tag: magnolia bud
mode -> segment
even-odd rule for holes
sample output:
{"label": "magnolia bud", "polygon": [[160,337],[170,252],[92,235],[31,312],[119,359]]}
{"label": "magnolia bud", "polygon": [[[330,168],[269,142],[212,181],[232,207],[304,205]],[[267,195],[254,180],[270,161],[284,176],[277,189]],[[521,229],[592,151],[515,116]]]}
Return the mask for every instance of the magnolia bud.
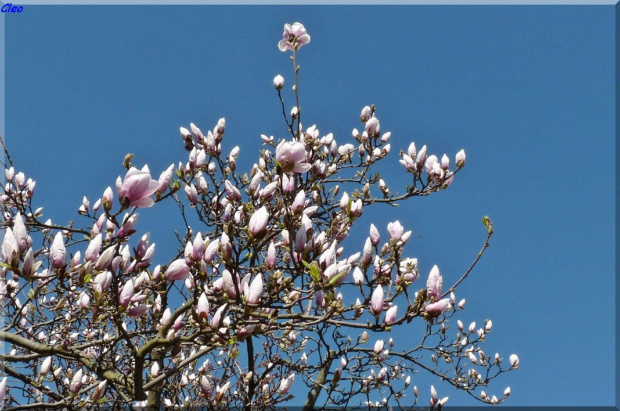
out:
{"label": "magnolia bud", "polygon": [[276,75],[273,80],[273,84],[276,90],[280,90],[283,88],[284,84],[284,78],[280,75]]}

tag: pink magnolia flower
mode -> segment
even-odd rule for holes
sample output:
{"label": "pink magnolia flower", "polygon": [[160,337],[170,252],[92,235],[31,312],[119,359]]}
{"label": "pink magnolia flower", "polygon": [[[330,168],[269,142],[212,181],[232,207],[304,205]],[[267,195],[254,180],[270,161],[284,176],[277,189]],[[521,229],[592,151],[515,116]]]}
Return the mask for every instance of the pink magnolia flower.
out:
{"label": "pink magnolia flower", "polygon": [[[227,270],[225,268],[222,274],[223,284],[223,289],[229,298],[233,299],[237,297],[237,291],[232,274]],[[235,275],[236,279],[238,282],[238,275]]]}
{"label": "pink magnolia flower", "polygon": [[290,172],[301,173],[306,172],[311,168],[311,164],[306,162],[306,153],[305,144],[295,141],[293,142],[283,142],[278,145],[276,149],[276,159],[280,164],[285,173],[292,173]]}
{"label": "pink magnolia flower", "polygon": [[44,376],[50,371],[52,362],[52,357],[50,356],[44,360],[40,368],[40,373],[38,373],[42,376]]}
{"label": "pink magnolia flower", "polygon": [[432,156],[428,156],[425,162],[425,168],[428,174],[433,174],[434,170],[435,164],[438,163],[438,159],[436,155],[430,155]]}
{"label": "pink magnolia flower", "polygon": [[53,268],[63,268],[66,264],[66,249],[64,243],[62,232],[58,232],[56,235],[54,240],[50,249],[50,258]]}
{"label": "pink magnolia flower", "polygon": [[139,317],[145,315],[147,312],[152,306],[153,305],[142,304],[131,307],[127,312],[127,314],[131,317]]}
{"label": "pink magnolia flower", "polygon": [[201,390],[203,394],[206,398],[211,398],[213,391],[213,387],[206,375],[203,375],[200,380],[200,384]]}
{"label": "pink magnolia flower", "polygon": [[14,259],[17,264],[19,257],[19,247],[16,240],[11,228],[7,227],[5,233],[2,243],[2,252],[3,258],[5,262],[9,263]]}
{"label": "pink magnolia flower", "polygon": [[99,383],[97,387],[95,389],[91,397],[92,401],[96,403],[99,399],[104,394],[107,387],[107,380],[103,380],[103,381]]}
{"label": "pink magnolia flower", "polygon": [[381,285],[378,285],[374,291],[371,298],[371,307],[374,313],[376,314],[380,314],[383,310],[384,294],[383,289]]}
{"label": "pink magnolia flower", "polygon": [[276,254],[276,250],[275,246],[273,242],[271,242],[268,248],[266,262],[269,268],[275,268],[277,260],[276,259],[277,255]]}
{"label": "pink magnolia flower", "polygon": [[257,304],[260,300],[262,296],[263,290],[263,283],[262,276],[259,274],[252,282],[249,288],[249,291],[247,295],[248,303],[253,304]]}
{"label": "pink magnolia flower", "polygon": [[151,207],[154,203],[153,199],[149,197],[156,192],[159,186],[158,181],[151,179],[149,168],[145,165],[141,170],[131,167],[123,181],[119,175],[116,182],[116,188],[119,196],[119,200],[123,206],[134,207]]}
{"label": "pink magnolia flower", "polygon": [[164,275],[167,281],[185,280],[189,274],[189,268],[186,263],[184,259],[177,259],[170,264],[166,270]]}
{"label": "pink magnolia flower", "polygon": [[213,327],[218,327],[220,324],[223,314],[227,307],[227,304],[224,304],[217,309],[213,317],[212,318],[210,325]]}
{"label": "pink magnolia flower", "polygon": [[382,340],[377,340],[375,343],[374,347],[374,351],[377,355],[378,354],[383,351],[384,347],[384,341]]}
{"label": "pink magnolia flower", "polygon": [[398,308],[397,305],[394,305],[388,309],[385,315],[385,317],[384,322],[387,324],[391,324],[395,322],[397,317],[397,312]]}
{"label": "pink magnolia flower", "polygon": [[295,373],[291,373],[288,377],[282,379],[279,387],[279,391],[281,395],[283,395],[287,393],[291,387],[294,381],[295,377]]}
{"label": "pink magnolia flower", "polygon": [[380,133],[380,125],[379,121],[376,117],[372,117],[367,121],[365,125],[365,129],[369,136],[375,138],[379,137]]}
{"label": "pink magnolia flower", "polygon": [[365,106],[362,110],[360,116],[361,121],[364,122],[368,121],[371,118],[372,112],[371,108],[369,106]]}
{"label": "pink magnolia flower", "polygon": [[462,168],[460,167],[464,166],[466,159],[466,155],[464,150],[462,148],[456,155],[455,161],[457,166],[457,168]]}
{"label": "pink magnolia flower", "polygon": [[71,393],[76,394],[78,393],[82,385],[82,381],[83,373],[81,369],[74,374],[74,375],[71,381],[69,390],[70,389]]}
{"label": "pink magnolia flower", "polygon": [[204,257],[204,261],[209,264],[212,263],[216,255],[220,245],[220,241],[219,239],[215,239],[214,241],[209,243],[205,250]]}
{"label": "pink magnolia flower", "polygon": [[202,318],[207,319],[209,314],[209,304],[208,300],[207,295],[203,292],[200,297],[197,304],[196,311],[198,315],[199,318]]}
{"label": "pink magnolia flower", "polygon": [[428,297],[434,297],[435,302],[440,298],[442,291],[443,279],[440,273],[437,265],[434,265],[429,275],[427,282],[427,287]]}
{"label": "pink magnolia flower", "polygon": [[13,233],[19,249],[20,251],[24,251],[32,245],[32,240],[28,234],[27,230],[22,217],[19,212],[14,216],[13,227]]}
{"label": "pink magnolia flower", "polygon": [[122,225],[116,235],[117,238],[122,238],[127,237],[132,234],[133,229],[137,221],[139,214],[136,213],[128,217],[126,213],[124,217]]}
{"label": "pink magnolia flower", "polygon": [[104,192],[102,197],[103,207],[106,212],[110,211],[112,207],[113,201],[113,193],[111,187],[107,187]]}
{"label": "pink magnolia flower", "polygon": [[297,193],[297,194],[291,206],[291,211],[292,209],[293,213],[298,213],[302,211],[304,207],[305,201],[305,192],[306,191],[302,190]]}
{"label": "pink magnolia flower", "polygon": [[79,299],[78,304],[80,308],[84,309],[88,308],[88,306],[90,302],[90,298],[87,293],[82,292]]}
{"label": "pink magnolia flower", "polygon": [[443,170],[448,170],[450,161],[448,156],[445,154],[444,154],[441,159],[441,166]]}
{"label": "pink magnolia flower", "polygon": [[264,234],[266,229],[269,217],[269,213],[266,207],[263,206],[253,213],[250,219],[248,226],[249,231],[251,236],[255,237]]}
{"label": "pink magnolia flower", "polygon": [[416,171],[416,164],[413,158],[406,154],[403,154],[402,157],[403,157],[399,162],[408,170],[414,172]]}
{"label": "pink magnolia flower", "polygon": [[353,272],[353,278],[354,282],[357,286],[361,286],[363,284],[364,278],[363,274],[360,268],[356,266]]}
{"label": "pink magnolia flower", "polygon": [[156,190],[155,193],[159,194],[163,194],[167,189],[168,188],[171,181],[174,169],[174,164],[171,164],[168,168],[160,174],[160,176],[158,180],[158,185]]}
{"label": "pink magnolia flower", "polygon": [[119,304],[124,307],[127,307],[129,303],[134,295],[134,287],[133,280],[129,279],[124,285],[120,291],[119,294]]}
{"label": "pink magnolia flower", "polygon": [[85,252],[85,260],[88,261],[95,262],[98,258],[103,238],[100,232],[95,238],[91,240],[88,247]]}
{"label": "pink magnolia flower", "polygon": [[445,298],[443,299],[438,301],[431,304],[426,305],[425,310],[426,313],[434,315],[438,315],[447,309],[450,304],[450,300],[449,298]]}
{"label": "pink magnolia flower", "polygon": [[376,246],[379,244],[380,240],[380,235],[378,229],[373,225],[375,224],[371,224],[370,229],[370,237],[372,245]]}
{"label": "pink magnolia flower", "polygon": [[389,223],[388,222],[387,228],[390,235],[390,238],[395,242],[399,241],[403,235],[404,229],[400,222],[397,219],[397,221]]}
{"label": "pink magnolia flower", "polygon": [[94,279],[93,290],[94,288],[95,292],[101,293],[105,291],[109,288],[112,280],[112,275],[110,271],[104,271],[96,276]]}
{"label": "pink magnolia flower", "polygon": [[416,158],[416,162],[419,167],[421,167],[425,164],[427,157],[427,147],[428,146],[424,145],[417,154]]}
{"label": "pink magnolia flower", "polygon": [[286,23],[284,26],[283,38],[278,44],[280,51],[285,52],[288,50],[292,51],[298,49],[302,46],[309,43],[311,39],[310,35],[308,35],[305,28],[303,24],[297,22],[292,25]]}

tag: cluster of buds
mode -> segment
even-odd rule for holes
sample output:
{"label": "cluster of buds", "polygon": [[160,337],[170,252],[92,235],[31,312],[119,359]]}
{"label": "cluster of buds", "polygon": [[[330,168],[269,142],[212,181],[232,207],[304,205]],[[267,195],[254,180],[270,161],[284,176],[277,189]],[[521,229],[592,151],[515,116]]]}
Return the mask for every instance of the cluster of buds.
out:
{"label": "cluster of buds", "polygon": [[[444,154],[440,161],[436,155],[427,156],[427,146],[425,145],[417,152],[415,143],[411,142],[406,153],[402,151],[400,152],[402,159],[398,161],[405,167],[407,171],[413,173],[416,178],[421,179],[422,172],[426,170],[427,176],[427,182],[444,188],[450,185],[453,179],[454,172],[450,170],[450,161],[448,156]],[[460,150],[456,155],[455,160],[457,170],[463,167],[465,163],[466,157],[464,150]]]}
{"label": "cluster of buds", "polygon": [[[15,173],[14,167],[5,169],[6,184],[4,188],[4,193],[0,195],[0,204],[8,207],[21,209],[28,205],[34,193],[36,182],[30,178],[26,179],[25,174],[22,172]],[[33,214],[38,215],[42,210],[38,210]]]}

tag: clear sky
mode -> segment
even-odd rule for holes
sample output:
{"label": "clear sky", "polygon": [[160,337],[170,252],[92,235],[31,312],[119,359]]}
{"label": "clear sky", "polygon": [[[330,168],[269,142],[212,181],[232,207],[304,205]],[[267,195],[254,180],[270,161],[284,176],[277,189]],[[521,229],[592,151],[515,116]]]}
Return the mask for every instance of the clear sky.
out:
{"label": "clear sky", "polygon": [[[287,105],[291,107],[292,64],[277,47],[284,23],[303,22],[313,40],[300,51],[300,88],[305,127],[316,123],[322,135],[332,132],[340,143],[352,142],[351,129],[360,127],[360,108],[375,103],[383,131],[392,131],[391,167],[384,168],[383,176],[394,192],[407,182],[398,160],[398,151],[413,141],[439,156],[465,148],[468,163],[449,189],[427,198],[415,198],[395,209],[379,207],[365,210],[359,237],[345,243],[346,250],[361,250],[371,220],[385,232],[387,222],[397,219],[415,234],[405,249],[409,257],[418,257],[424,281],[433,264],[438,264],[447,284],[452,284],[473,261],[485,238],[481,218],[488,213],[496,227],[492,243],[480,264],[457,292],[457,299],[467,298],[467,309],[458,316],[465,324],[493,319],[494,327],[485,344],[485,353],[519,354],[520,369],[497,379],[491,392],[500,395],[508,384],[513,389],[508,405],[611,405],[615,402],[614,217],[615,160],[614,155],[614,6],[302,6],[94,7],[26,6],[21,14],[6,15],[6,139],[19,169],[37,181],[35,200],[45,207],[45,216],[61,224],[76,218],[83,194],[93,201],[124,172],[121,161],[127,152],[135,153],[134,165],[148,164],[155,176],[170,164],[188,160],[177,130],[193,122],[204,130],[212,128],[221,116],[228,122],[222,151],[241,145],[239,168],[251,166],[261,145],[260,134],[287,136],[272,80],[277,73],[285,76]],[[176,246],[171,227],[180,227],[172,206],[141,210],[137,230],[152,232],[162,264]],[[414,376],[426,403],[431,382],[453,405],[473,405],[468,395],[454,392],[434,378]],[[397,343],[417,338],[413,331],[393,334]]]}

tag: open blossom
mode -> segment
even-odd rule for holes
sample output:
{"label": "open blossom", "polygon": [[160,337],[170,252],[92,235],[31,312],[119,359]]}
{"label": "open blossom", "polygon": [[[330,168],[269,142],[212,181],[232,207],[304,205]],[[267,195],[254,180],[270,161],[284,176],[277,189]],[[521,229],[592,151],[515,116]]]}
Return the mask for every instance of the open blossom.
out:
{"label": "open blossom", "polygon": [[301,173],[306,172],[311,168],[311,164],[306,162],[306,153],[305,144],[295,141],[293,142],[283,142],[278,145],[276,149],[276,159],[280,164],[285,173],[292,173],[290,172]]}
{"label": "open blossom", "polygon": [[116,188],[119,196],[119,200],[123,206],[134,207],[150,207],[154,204],[154,200],[150,196],[154,194],[159,187],[158,181],[151,179],[149,168],[145,165],[141,170],[131,167],[123,181],[119,175],[116,182]]}
{"label": "open blossom", "polygon": [[310,35],[308,35],[305,28],[303,24],[297,22],[292,25],[286,23],[284,26],[283,38],[278,44],[280,51],[285,52],[288,50],[292,51],[298,49],[302,46],[309,43],[311,39]]}

